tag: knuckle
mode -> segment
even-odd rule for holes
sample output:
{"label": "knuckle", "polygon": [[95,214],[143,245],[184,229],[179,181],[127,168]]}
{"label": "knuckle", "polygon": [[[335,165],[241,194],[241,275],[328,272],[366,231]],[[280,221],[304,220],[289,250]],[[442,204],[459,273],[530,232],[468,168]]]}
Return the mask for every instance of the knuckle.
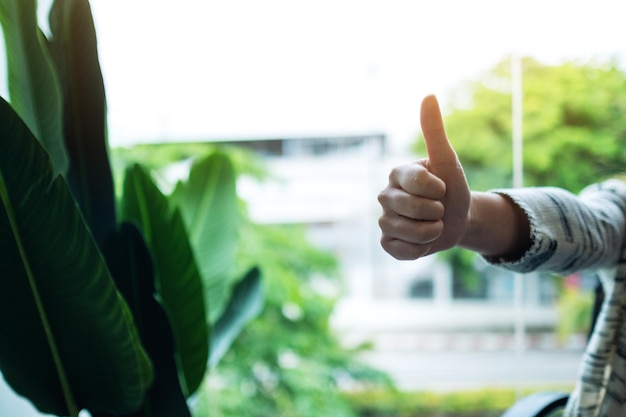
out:
{"label": "knuckle", "polygon": [[390,199],[389,194],[389,188],[387,187],[378,193],[377,198],[378,202],[382,205],[385,205],[389,200]]}
{"label": "knuckle", "polygon": [[419,168],[415,170],[414,171],[413,176],[413,180],[418,183],[422,184],[428,181],[431,174],[424,168],[419,169]]}
{"label": "knuckle", "polygon": [[385,231],[387,228],[388,221],[386,217],[383,215],[378,218],[378,225],[381,230],[382,230],[384,239]]}
{"label": "knuckle", "polygon": [[400,177],[403,170],[404,168],[405,170],[405,166],[396,166],[391,169],[388,177],[390,182],[394,182],[397,180],[396,179]]}

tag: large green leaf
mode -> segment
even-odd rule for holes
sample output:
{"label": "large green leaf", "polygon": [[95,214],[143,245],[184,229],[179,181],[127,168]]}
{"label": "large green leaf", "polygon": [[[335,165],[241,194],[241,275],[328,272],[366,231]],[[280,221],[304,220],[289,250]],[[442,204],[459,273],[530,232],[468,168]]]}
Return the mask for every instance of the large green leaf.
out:
{"label": "large green leaf", "polygon": [[[155,274],[152,256],[143,236],[137,227],[133,223],[123,222],[115,233],[108,236],[103,246],[103,252],[112,275],[120,291],[127,301],[135,319],[141,340],[153,363],[155,376],[141,409],[134,413],[124,415],[124,417],[191,417],[179,378],[175,341],[173,330],[155,287]],[[115,415],[98,413],[92,417],[118,417]]]}
{"label": "large green leaf", "polygon": [[202,283],[186,230],[178,209],[172,210],[167,199],[157,187],[149,175],[139,165],[134,165],[126,171],[122,204],[122,215],[125,220],[132,221],[139,226],[153,255],[157,273],[157,284],[159,295],[169,315],[173,328],[183,374],[182,383],[184,392],[189,395],[196,391],[204,377],[208,355],[208,330],[206,322],[206,313]]}
{"label": "large green leaf", "polygon": [[208,314],[210,323],[215,322],[226,305],[229,285],[235,258],[237,239],[237,229],[239,221],[235,171],[231,161],[227,155],[218,151],[192,165],[188,181],[178,183],[172,196],[174,203],[180,208],[186,228],[189,232],[193,249],[197,259],[204,284],[205,296],[209,309]]}
{"label": "large green leaf", "polygon": [[139,408],[152,377],[151,365],[140,342],[128,307],[117,291],[102,257],[62,177],[53,177],[49,157],[7,102],[0,99],[0,254],[0,368],[5,378],[16,392],[27,397],[42,411],[64,415],[75,414],[77,409],[127,411]]}
{"label": "large green leaf", "polygon": [[68,166],[68,160],[63,137],[61,102],[61,96],[55,71],[46,48],[42,48],[42,44],[47,41],[37,25],[36,0],[0,0],[0,22],[4,34],[7,56],[10,100],[14,108],[46,150],[52,159],[55,173],[66,173]]}
{"label": "large green leaf", "polygon": [[116,226],[114,189],[108,154],[106,116],[106,99],[103,79],[98,58],[96,34],[90,6],[88,0],[55,0],[50,13],[50,25],[52,36],[49,45],[58,72],[63,94],[63,115],[65,140],[70,159],[68,178],[72,191],[97,242],[101,241]]}
{"label": "large green leaf", "polygon": [[260,272],[258,268],[252,268],[234,287],[230,298],[226,308],[218,320],[213,328],[209,361],[209,366],[214,367],[228,350],[233,342],[247,323],[258,315],[262,310],[264,299]]}

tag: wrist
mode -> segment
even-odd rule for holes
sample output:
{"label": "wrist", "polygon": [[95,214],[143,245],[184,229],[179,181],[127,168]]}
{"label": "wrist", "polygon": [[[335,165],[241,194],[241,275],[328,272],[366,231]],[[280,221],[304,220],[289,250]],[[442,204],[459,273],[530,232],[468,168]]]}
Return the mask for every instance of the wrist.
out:
{"label": "wrist", "polygon": [[497,257],[509,260],[519,259],[531,245],[529,220],[523,210],[506,195],[492,192],[472,192],[468,216],[468,227],[459,242],[459,246],[476,252],[484,256]]}
{"label": "wrist", "polygon": [[483,254],[487,242],[485,240],[488,236],[487,226],[488,224],[485,219],[490,203],[490,197],[483,192],[472,191],[470,195],[470,203],[468,211],[468,222],[465,232],[459,241],[458,246]]}

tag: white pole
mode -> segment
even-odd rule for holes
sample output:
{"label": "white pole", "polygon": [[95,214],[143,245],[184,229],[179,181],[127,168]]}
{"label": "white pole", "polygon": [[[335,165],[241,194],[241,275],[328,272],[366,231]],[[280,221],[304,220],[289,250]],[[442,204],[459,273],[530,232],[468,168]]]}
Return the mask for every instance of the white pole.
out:
{"label": "white pole", "polygon": [[[520,27],[517,12],[517,0],[512,0],[513,21],[512,28],[513,51],[511,57],[512,116],[513,180],[513,188],[523,187],[523,103],[522,70],[521,59],[518,52],[518,42],[520,31]],[[514,274],[514,337],[518,378],[523,379],[526,326],[524,314],[524,282],[522,274]],[[520,382],[517,388],[518,399],[522,394],[522,387]]]}
{"label": "white pole", "polygon": [[512,87],[512,130],[513,152],[513,187],[518,188],[523,186],[523,103],[522,76],[521,59],[517,52],[513,52],[511,59]]}

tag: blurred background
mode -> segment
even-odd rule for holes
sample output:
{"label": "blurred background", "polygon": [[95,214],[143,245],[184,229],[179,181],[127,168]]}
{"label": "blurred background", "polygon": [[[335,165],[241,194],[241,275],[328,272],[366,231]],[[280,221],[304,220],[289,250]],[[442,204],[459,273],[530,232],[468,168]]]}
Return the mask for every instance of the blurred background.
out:
{"label": "blurred background", "polygon": [[[377,196],[393,166],[423,157],[418,116],[422,96],[433,93],[439,97],[450,137],[466,169],[471,188],[478,190],[513,186],[513,85],[521,85],[523,155],[523,185],[557,185],[576,192],[589,183],[621,173],[626,158],[626,43],[626,3],[616,0],[577,1],[449,0],[430,2],[384,0],[348,1],[91,0],[109,108],[109,145],[117,168],[137,160],[153,168],[166,189],[187,173],[190,159],[218,147],[231,153],[239,172],[238,191],[249,223],[241,235],[241,263],[260,263],[267,292],[266,308],[237,341],[221,365],[211,373],[196,404],[197,416],[285,416],[468,415],[496,415],[525,392],[546,389],[571,389],[590,324],[594,275],[557,276],[534,274],[518,279],[512,274],[491,268],[471,253],[456,250],[412,262],[395,261],[379,247]],[[41,1],[41,21],[45,27],[46,2]],[[0,62],[0,79],[6,79],[4,62]]]}

